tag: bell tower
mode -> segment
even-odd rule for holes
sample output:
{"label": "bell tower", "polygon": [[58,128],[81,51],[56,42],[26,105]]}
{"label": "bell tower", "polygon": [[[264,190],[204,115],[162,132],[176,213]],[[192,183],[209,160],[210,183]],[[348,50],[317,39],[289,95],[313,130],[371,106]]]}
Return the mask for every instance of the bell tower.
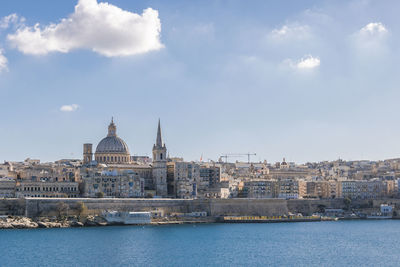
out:
{"label": "bell tower", "polygon": [[156,142],[153,146],[153,160],[152,171],[153,181],[155,185],[156,191],[156,195],[164,197],[167,196],[167,180],[166,182],[167,176],[167,149],[165,145],[162,141],[161,128],[159,119],[157,133]]}
{"label": "bell tower", "polygon": [[83,145],[83,164],[89,164],[93,159],[92,144],[88,143],[87,143]]}

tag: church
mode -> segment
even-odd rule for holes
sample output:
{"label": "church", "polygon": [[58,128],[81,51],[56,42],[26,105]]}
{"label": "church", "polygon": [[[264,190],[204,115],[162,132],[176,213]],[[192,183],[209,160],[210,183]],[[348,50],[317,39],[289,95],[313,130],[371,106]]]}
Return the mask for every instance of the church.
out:
{"label": "church", "polygon": [[144,186],[146,190],[154,191],[157,196],[163,197],[167,196],[167,149],[162,140],[160,120],[159,120],[158,124],[156,140],[152,150],[152,164],[143,164],[136,161],[131,157],[128,146],[123,139],[117,135],[117,128],[113,118],[108,127],[108,131],[107,136],[102,139],[98,144],[95,151],[93,161],[93,155],[92,144],[88,143],[83,145],[83,165],[94,168],[106,169],[110,171],[132,171],[138,174],[145,182]]}

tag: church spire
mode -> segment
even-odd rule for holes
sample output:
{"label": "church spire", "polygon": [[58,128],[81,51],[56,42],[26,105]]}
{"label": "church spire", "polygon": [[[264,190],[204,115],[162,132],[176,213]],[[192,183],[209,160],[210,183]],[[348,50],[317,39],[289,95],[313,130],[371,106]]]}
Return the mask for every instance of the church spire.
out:
{"label": "church spire", "polygon": [[162,141],[161,132],[160,120],[159,118],[158,125],[157,136],[156,143],[156,147],[162,147],[163,145]]}

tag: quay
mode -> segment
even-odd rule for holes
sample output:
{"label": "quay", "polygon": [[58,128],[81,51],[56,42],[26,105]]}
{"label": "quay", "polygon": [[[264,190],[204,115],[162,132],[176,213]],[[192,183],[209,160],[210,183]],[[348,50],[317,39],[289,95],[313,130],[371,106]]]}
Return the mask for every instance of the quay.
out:
{"label": "quay", "polygon": [[290,222],[313,222],[320,221],[322,220],[321,216],[271,216],[273,217],[265,216],[225,216],[222,221],[225,223],[269,223]]}

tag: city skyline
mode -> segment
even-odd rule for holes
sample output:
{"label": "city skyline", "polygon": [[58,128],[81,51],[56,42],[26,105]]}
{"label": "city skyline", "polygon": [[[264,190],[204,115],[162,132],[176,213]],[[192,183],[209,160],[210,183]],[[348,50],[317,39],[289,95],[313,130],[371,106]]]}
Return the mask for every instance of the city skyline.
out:
{"label": "city skyline", "polygon": [[[400,55],[397,48],[399,25],[396,10],[400,3],[390,1],[390,5],[369,1],[309,1],[284,5],[254,1],[251,5],[237,1],[213,2],[153,1],[144,2],[108,1],[107,10],[102,1],[87,0],[78,2],[87,11],[80,13],[74,9],[78,1],[57,2],[4,1],[0,14],[0,90],[3,100],[0,108],[3,128],[0,132],[0,160],[20,161],[29,157],[49,161],[65,158],[81,158],[82,144],[100,140],[111,117],[115,116],[119,133],[129,145],[132,155],[150,155],[157,121],[161,117],[163,133],[171,156],[183,157],[187,160],[217,160],[221,154],[256,152],[253,161],[266,160],[270,162],[281,161],[283,157],[299,163],[338,159],[351,160],[361,159],[380,160],[399,157],[400,145],[396,140],[400,127],[397,123],[397,101],[400,93],[397,89],[396,62]],[[121,28],[116,27],[115,42],[110,43],[101,36],[91,35],[97,29],[92,23],[85,27],[86,39],[71,30],[75,24],[87,19],[96,21],[96,11],[112,15],[125,14],[128,20],[116,26],[144,23],[149,27],[149,38],[137,43],[135,34],[126,39],[118,39]],[[70,30],[58,32],[50,27],[52,23]],[[34,42],[27,42],[34,32],[39,33]],[[53,46],[39,45],[50,40]],[[62,18],[70,18],[71,23],[66,23]],[[65,37],[72,43],[61,42]],[[33,27],[40,22],[39,31]]]}

